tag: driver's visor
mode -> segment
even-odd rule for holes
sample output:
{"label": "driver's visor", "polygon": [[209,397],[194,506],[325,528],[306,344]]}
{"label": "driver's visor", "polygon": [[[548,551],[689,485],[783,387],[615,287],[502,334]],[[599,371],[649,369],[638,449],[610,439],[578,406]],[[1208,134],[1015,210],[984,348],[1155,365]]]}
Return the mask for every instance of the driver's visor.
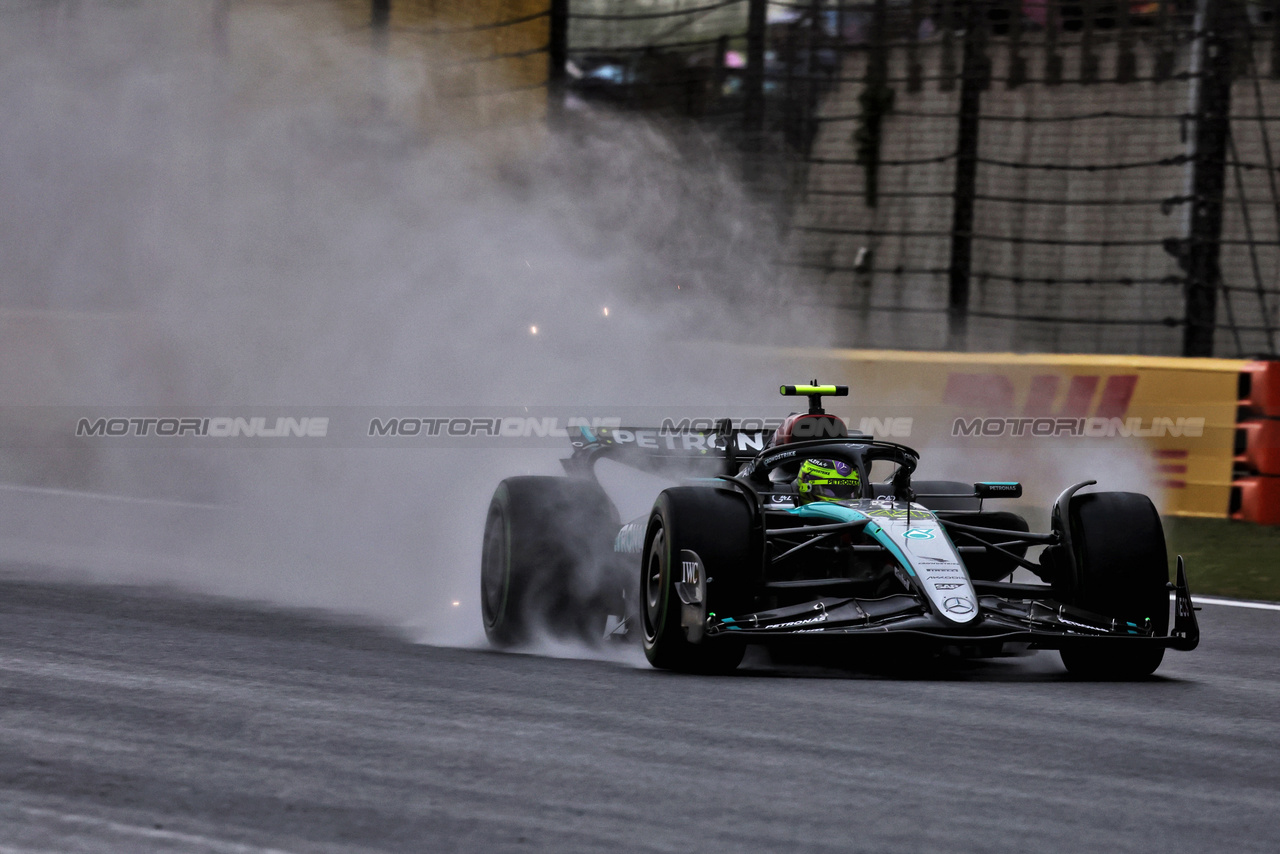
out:
{"label": "driver's visor", "polygon": [[807,485],[813,494],[824,498],[839,499],[844,499],[852,497],[860,491],[860,484],[847,479],[839,480],[822,480],[808,481]]}

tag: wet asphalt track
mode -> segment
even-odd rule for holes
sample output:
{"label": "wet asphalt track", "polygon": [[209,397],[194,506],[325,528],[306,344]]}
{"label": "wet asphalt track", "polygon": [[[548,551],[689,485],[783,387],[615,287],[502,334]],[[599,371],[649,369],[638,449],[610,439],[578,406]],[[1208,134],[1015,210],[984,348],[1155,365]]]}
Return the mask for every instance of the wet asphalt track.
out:
{"label": "wet asphalt track", "polygon": [[752,669],[732,678],[674,677],[618,661],[573,660],[416,646],[385,632],[333,619],[130,589],[38,583],[0,576],[0,852],[507,851],[931,851],[1274,852],[1280,849],[1280,613],[1205,605],[1201,651],[1169,656],[1157,679],[1139,685],[1068,682],[1051,653],[902,678],[832,671]]}

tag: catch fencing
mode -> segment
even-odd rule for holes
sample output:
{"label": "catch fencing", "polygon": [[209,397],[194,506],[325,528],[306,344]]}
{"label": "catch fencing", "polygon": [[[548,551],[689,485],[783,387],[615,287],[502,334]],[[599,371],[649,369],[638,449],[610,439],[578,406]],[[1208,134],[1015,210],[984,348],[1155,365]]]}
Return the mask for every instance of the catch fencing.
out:
{"label": "catch fencing", "polygon": [[507,88],[545,99],[553,121],[583,104],[604,104],[700,125],[740,153],[746,178],[762,198],[775,203],[792,239],[780,274],[807,283],[795,292],[837,315],[851,347],[1242,356],[1275,355],[1280,347],[1280,160],[1273,145],[1280,136],[1280,2],[1239,0],[867,0],[484,0],[372,0],[371,26],[483,42],[466,75],[494,68],[493,82],[469,87],[493,101]]}
{"label": "catch fencing", "polygon": [[1280,138],[1280,16],[1275,5],[1218,0],[1117,3],[1044,0],[834,2],[566,0],[567,96],[690,117],[730,136],[750,158],[761,187],[785,197],[795,250],[789,264],[818,278],[821,302],[847,315],[848,342],[857,346],[1222,355],[1275,354],[1280,333],[1280,195],[1273,139]]}

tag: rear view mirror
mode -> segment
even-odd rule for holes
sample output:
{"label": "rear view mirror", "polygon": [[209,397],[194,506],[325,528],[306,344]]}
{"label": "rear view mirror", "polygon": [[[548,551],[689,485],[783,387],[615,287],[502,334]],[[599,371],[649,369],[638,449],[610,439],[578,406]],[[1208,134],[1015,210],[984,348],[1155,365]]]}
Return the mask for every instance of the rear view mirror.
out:
{"label": "rear view mirror", "polygon": [[1020,498],[1022,494],[1022,484],[1018,482],[978,482],[974,484],[975,494],[980,498]]}

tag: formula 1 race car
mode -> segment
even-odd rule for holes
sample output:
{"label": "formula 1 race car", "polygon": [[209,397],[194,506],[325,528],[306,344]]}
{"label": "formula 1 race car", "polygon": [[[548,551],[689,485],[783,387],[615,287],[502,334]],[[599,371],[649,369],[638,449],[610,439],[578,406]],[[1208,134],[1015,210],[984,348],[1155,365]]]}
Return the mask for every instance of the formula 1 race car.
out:
{"label": "formula 1 race car", "polygon": [[[1019,482],[912,481],[920,455],[910,447],[848,432],[844,422],[823,410],[821,397],[847,394],[847,387],[816,385],[782,387],[782,394],[808,396],[809,410],[789,416],[770,436],[720,422],[713,432],[575,428],[565,477],[513,477],[499,483],[489,507],[483,542],[481,597],[485,631],[495,647],[522,643],[539,629],[594,637],[638,635],[654,667],[690,672],[729,672],[739,664],[748,643],[807,650],[844,641],[850,653],[880,647],[958,650],[976,656],[998,656],[1019,649],[1058,649],[1068,672],[1084,678],[1140,678],[1155,672],[1167,648],[1194,650],[1200,636],[1181,556],[1171,585],[1160,515],[1146,495],[1122,492],[1080,492],[1094,480],[1066,488],[1053,504],[1050,532],[1034,534],[1018,514],[984,509],[984,501],[1021,497]],[[624,524],[593,472],[599,459],[613,459],[643,470],[683,477],[686,484],[662,490],[648,515]],[[1009,580],[1020,567],[1039,580],[1033,583]],[[1174,627],[1170,632],[1170,589],[1174,592]],[[1036,561],[1027,557],[1032,547],[1043,547]]]}

